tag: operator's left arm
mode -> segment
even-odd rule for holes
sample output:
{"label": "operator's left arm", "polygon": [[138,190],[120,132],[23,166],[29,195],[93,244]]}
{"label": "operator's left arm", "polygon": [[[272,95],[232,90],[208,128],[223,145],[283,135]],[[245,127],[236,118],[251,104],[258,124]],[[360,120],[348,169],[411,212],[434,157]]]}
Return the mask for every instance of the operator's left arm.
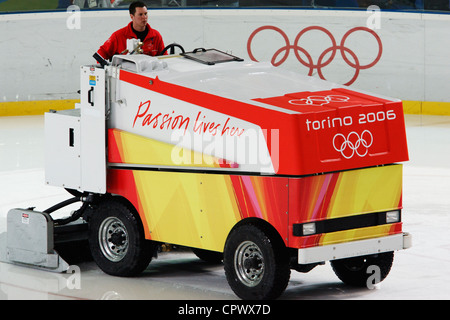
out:
{"label": "operator's left arm", "polygon": [[102,67],[105,65],[109,64],[108,61],[116,53],[117,49],[117,34],[113,33],[110,37],[97,51],[94,55],[94,58],[100,63]]}

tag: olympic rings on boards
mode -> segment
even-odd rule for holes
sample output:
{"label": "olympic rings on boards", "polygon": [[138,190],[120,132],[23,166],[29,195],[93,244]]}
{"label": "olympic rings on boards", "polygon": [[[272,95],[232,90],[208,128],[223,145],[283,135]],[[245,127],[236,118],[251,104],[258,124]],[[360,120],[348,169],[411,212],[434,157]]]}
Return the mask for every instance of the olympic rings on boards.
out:
{"label": "olympic rings on boards", "polygon": [[[284,63],[288,57],[292,49],[298,61],[303,65],[309,69],[308,75],[312,76],[315,69],[321,79],[325,80],[322,69],[330,64],[334,59],[338,50],[346,64],[355,69],[354,76],[344,85],[350,85],[355,82],[361,70],[368,69],[377,64],[381,57],[383,50],[381,39],[375,31],[366,27],[355,27],[346,32],[338,45],[335,38],[330,31],[323,27],[317,26],[310,26],[300,31],[297,35],[292,45],[289,39],[285,32],[279,28],[274,26],[267,25],[258,28],[251,34],[247,42],[247,49],[250,59],[254,61],[258,61],[253,54],[251,47],[253,41],[256,35],[262,31],[267,30],[271,30],[280,34],[284,38],[285,45],[276,51],[272,57],[271,62],[273,66],[278,66]],[[373,61],[361,66],[360,61],[354,51],[344,45],[349,36],[358,31],[366,32],[374,37],[378,45],[378,51],[376,56]],[[313,58],[309,52],[303,47],[299,45],[300,38],[312,30],[320,31],[327,35],[331,42],[331,46],[324,50],[318,58],[317,63],[314,63]],[[328,53],[331,53],[328,58],[324,59]],[[305,60],[300,54],[302,54],[307,58]],[[281,59],[277,60],[282,53]]]}

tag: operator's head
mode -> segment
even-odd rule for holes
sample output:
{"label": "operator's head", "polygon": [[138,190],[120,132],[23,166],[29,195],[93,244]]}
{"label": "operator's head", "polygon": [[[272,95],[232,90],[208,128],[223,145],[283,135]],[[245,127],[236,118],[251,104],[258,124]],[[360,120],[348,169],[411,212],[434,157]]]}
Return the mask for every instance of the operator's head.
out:
{"label": "operator's head", "polygon": [[146,4],[141,1],[135,1],[130,4],[129,9],[130,16],[133,23],[133,28],[138,31],[144,31],[147,24],[148,17]]}

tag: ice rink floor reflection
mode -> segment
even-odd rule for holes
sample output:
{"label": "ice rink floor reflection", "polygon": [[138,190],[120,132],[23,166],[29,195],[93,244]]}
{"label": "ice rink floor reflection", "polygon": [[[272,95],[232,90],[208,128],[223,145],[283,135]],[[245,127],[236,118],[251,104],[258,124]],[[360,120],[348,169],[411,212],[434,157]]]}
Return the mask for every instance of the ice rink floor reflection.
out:
{"label": "ice rink floor reflection", "polygon": [[[410,161],[404,164],[403,229],[413,235],[413,248],[396,253],[393,267],[387,279],[372,290],[351,288],[341,283],[334,274],[329,264],[317,267],[306,275],[292,270],[290,285],[280,299],[290,300],[303,299],[450,299],[450,234],[448,230],[450,223],[450,116],[406,115],[406,119]],[[91,261],[79,263],[80,277],[77,283],[70,274],[57,274],[8,264],[0,263],[0,299],[38,299],[61,300],[96,299],[213,300],[220,299],[237,299],[228,286],[222,265],[211,265],[201,261],[188,250],[160,254],[158,259],[152,261],[148,268],[141,276],[134,278],[119,278],[106,275]],[[12,208],[36,207],[36,210],[42,210],[70,197],[65,190],[44,185],[44,116],[24,116],[20,117],[0,117],[0,233],[6,230],[6,213]]]}

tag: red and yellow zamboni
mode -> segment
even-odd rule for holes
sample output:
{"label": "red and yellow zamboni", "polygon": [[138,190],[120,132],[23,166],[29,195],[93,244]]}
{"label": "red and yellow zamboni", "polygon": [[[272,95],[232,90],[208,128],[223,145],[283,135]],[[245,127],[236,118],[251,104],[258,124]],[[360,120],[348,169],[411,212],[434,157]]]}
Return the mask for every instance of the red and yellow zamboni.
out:
{"label": "red and yellow zamboni", "polygon": [[408,160],[408,155],[402,104],[400,100],[377,96],[278,68],[266,63],[249,62],[218,50],[201,48],[187,53],[157,57],[138,55],[116,55],[109,66],[81,66],[81,102],[72,110],[47,113],[45,119],[46,141],[46,184],[67,188],[84,204],[72,220],[81,220],[88,229],[89,246],[94,260],[105,273],[118,276],[133,276],[146,269],[159,245],[165,243],[192,248],[204,260],[223,261],[227,280],[234,292],[242,299],[273,299],[281,295],[288,284],[291,269],[305,273],[328,260],[341,280],[352,285],[367,286],[367,268],[372,265],[379,267],[381,281],[387,276],[393,261],[393,252],[411,246],[411,236],[402,230],[402,162]]}

